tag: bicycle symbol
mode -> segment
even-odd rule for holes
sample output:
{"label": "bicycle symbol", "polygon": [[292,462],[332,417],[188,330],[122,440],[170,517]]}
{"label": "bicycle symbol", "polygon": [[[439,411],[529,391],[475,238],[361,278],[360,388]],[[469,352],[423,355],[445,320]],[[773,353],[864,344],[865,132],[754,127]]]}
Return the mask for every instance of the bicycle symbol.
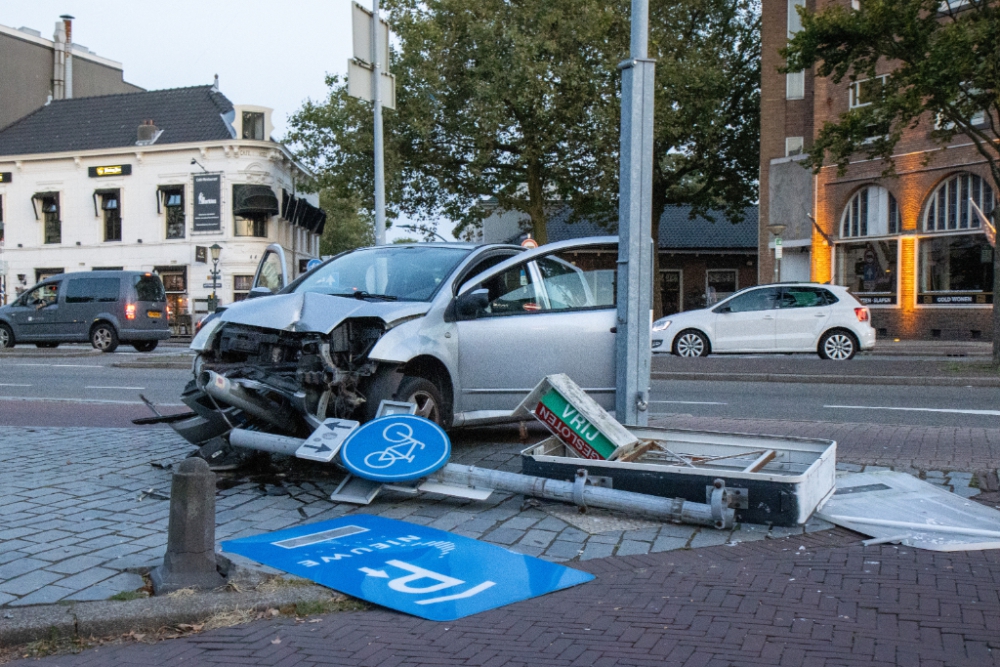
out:
{"label": "bicycle symbol", "polygon": [[406,423],[395,423],[386,427],[383,432],[383,439],[393,444],[383,450],[370,453],[365,457],[364,462],[369,468],[376,469],[387,468],[401,460],[411,464],[415,458],[414,453],[416,449],[424,449],[425,444],[413,438],[413,429]]}

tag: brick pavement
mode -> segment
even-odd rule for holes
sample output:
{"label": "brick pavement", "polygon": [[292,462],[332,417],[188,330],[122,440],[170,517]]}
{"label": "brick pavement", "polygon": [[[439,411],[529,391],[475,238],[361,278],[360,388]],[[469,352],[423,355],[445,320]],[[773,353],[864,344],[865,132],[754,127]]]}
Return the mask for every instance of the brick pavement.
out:
{"label": "brick pavement", "polygon": [[808,535],[729,546],[593,560],[574,565],[598,576],[588,584],[448,623],[435,623],[381,609],[324,615],[316,622],[282,618],[217,630],[158,644],[107,645],[75,655],[12,663],[64,667],[240,664],[309,667],[324,665],[398,667],[421,665],[474,665],[486,667],[557,666],[743,667],[750,664],[822,667],[876,665],[983,667],[1000,663],[1000,552],[935,553],[890,546],[862,547],[851,532],[837,529]]}

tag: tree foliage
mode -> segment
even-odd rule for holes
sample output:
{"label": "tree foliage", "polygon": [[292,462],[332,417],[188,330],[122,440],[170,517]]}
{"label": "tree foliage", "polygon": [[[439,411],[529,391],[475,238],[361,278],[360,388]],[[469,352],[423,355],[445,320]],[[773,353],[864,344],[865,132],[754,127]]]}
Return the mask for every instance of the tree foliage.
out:
{"label": "tree foliage", "polygon": [[320,240],[320,255],[325,256],[334,255],[349,250],[374,244],[374,229],[372,216],[364,211],[356,196],[345,198],[337,197],[334,190],[327,189],[320,192],[320,207],[327,213],[327,222]]}
{"label": "tree foliage", "polygon": [[[997,121],[1000,107],[1000,12],[996,3],[983,0],[953,1],[951,5],[940,0],[861,0],[860,11],[834,4],[818,14],[801,10],[802,28],[783,51],[789,72],[816,66],[817,75],[831,78],[833,82],[868,80],[889,69],[883,84],[871,93],[870,104],[849,110],[822,128],[809,153],[808,163],[817,171],[827,160],[837,164],[842,173],[853,156],[859,153],[870,159],[885,159],[888,173],[894,168],[893,152],[906,131],[922,123],[932,128],[931,137],[943,146],[949,144],[958,134],[968,138],[989,165],[996,188],[1000,192],[1000,149]],[[975,115],[988,111],[983,124],[973,124]]]}
{"label": "tree foliage", "polygon": [[[630,2],[623,0],[385,0],[395,38],[391,68],[397,79],[397,110],[385,112],[387,197],[389,214],[425,220],[445,217],[457,222],[456,236],[473,232],[492,209],[482,205],[484,198],[495,197],[500,211],[520,211],[530,218],[533,235],[543,244],[547,239],[546,220],[554,205],[570,208],[569,222],[585,217],[615,229],[617,220],[620,134],[620,64],[629,54]],[[722,207],[734,222],[756,198],[759,151],[759,0],[654,0],[650,10],[650,58],[656,59],[653,196],[654,236],[664,207],[673,204],[693,204],[697,212]],[[370,106],[348,97],[344,80],[329,77],[330,95],[323,103],[308,102],[292,117],[290,138],[306,162],[321,175],[321,183],[343,198],[361,192],[364,211],[371,211],[372,151]]]}

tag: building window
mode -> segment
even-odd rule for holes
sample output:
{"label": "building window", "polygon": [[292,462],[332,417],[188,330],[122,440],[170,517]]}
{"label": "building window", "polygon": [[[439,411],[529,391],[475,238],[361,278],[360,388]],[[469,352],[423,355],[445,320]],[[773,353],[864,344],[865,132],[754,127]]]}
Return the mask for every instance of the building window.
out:
{"label": "building window", "polygon": [[888,75],[882,75],[873,78],[855,82],[851,85],[849,95],[849,105],[851,109],[867,106],[874,102],[881,96],[881,92]]}
{"label": "building window", "polygon": [[803,137],[799,136],[800,137],[786,137],[785,148],[785,153],[786,157],[799,155],[803,153],[804,142]]}
{"label": "building window", "polygon": [[706,273],[706,305],[712,305],[726,298],[738,290],[737,270],[724,269],[726,270],[708,270]]}
{"label": "building window", "polygon": [[987,217],[995,207],[995,197],[992,189],[986,181],[977,175],[965,173],[948,178],[937,187],[930,197],[924,213],[924,231],[944,231],[968,229],[978,229],[981,225],[969,201],[974,201]]}
{"label": "building window", "polygon": [[235,216],[235,236],[245,236],[267,238],[267,216],[255,216],[251,217]]}
{"label": "building window", "polygon": [[185,238],[185,225],[186,227],[184,200],[184,189],[182,185],[175,188],[161,188],[161,193],[165,215],[166,239],[174,239]]}
{"label": "building window", "polygon": [[852,198],[843,212],[841,224],[841,238],[872,236],[882,236],[899,233],[901,228],[899,208],[895,197],[884,188],[879,186],[867,186],[858,191]]}
{"label": "building window", "polygon": [[47,193],[36,197],[40,204],[44,225],[44,244],[57,244],[61,243],[61,224],[59,200],[58,194],[54,193]]}
{"label": "building window", "polygon": [[982,234],[965,234],[922,238],[919,242],[919,279],[918,302],[925,305],[987,305],[993,302],[992,288],[993,280],[993,249]]}
{"label": "building window", "polygon": [[155,270],[163,284],[166,297],[168,316],[168,323],[173,333],[178,334],[187,334],[192,332],[191,320],[188,310],[187,277],[186,267],[156,267]]}
{"label": "building window", "polygon": [[4,197],[0,196],[0,244],[4,243],[4,231],[3,208],[3,198]]}
{"label": "building window", "polygon": [[850,289],[851,293],[864,305],[896,305],[898,296],[897,281],[898,267],[898,240],[890,240],[838,243],[836,247],[837,266],[836,282]]}
{"label": "building window", "polygon": [[103,218],[104,238],[105,242],[122,240],[122,224],[120,195],[118,189],[99,192],[100,202],[100,206]]}
{"label": "building window", "polygon": [[251,288],[253,279],[253,275],[234,275],[234,286],[233,301],[236,302],[241,301],[246,299]]}
{"label": "building window", "polygon": [[258,112],[248,112],[244,111],[242,115],[242,139],[265,141],[264,132],[264,113]]}
{"label": "building window", "polygon": [[[790,72],[786,74],[786,99],[804,99],[805,93],[805,80],[804,71]],[[788,0],[787,5],[787,28],[788,38],[790,39],[802,29],[801,20],[796,8],[805,6],[805,0]]]}
{"label": "building window", "polygon": [[683,311],[683,289],[682,272],[679,270],[660,270],[660,279],[661,299],[664,316]]}

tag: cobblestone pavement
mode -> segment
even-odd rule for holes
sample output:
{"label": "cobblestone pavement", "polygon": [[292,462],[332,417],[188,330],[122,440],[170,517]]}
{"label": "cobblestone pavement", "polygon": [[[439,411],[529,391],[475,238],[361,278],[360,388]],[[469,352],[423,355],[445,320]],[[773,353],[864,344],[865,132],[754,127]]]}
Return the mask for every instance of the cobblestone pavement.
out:
{"label": "cobblestone pavement", "polygon": [[[70,601],[102,600],[143,586],[139,573],[158,562],[165,550],[171,466],[192,449],[169,429],[115,429],[0,427],[0,605],[20,606]],[[581,515],[572,507],[497,492],[483,502],[433,496],[412,497],[387,491],[365,508],[328,500],[341,474],[319,475],[317,466],[307,464],[279,474],[265,471],[242,478],[223,478],[217,498],[217,537],[220,541],[337,517],[354,512],[371,513],[446,530],[558,562],[642,554],[760,540],[829,528],[829,524],[816,520],[799,529],[744,525],[730,531],[665,524],[596,511]],[[668,421],[677,427],[834,437],[840,441],[840,460],[862,461],[872,433],[886,434],[883,427],[732,420],[699,420],[677,417]],[[453,461],[519,471],[522,445],[515,439],[483,444],[490,431],[455,438]],[[950,467],[912,471],[966,497],[977,492],[969,486],[974,468]],[[941,441],[937,449],[944,452],[949,429],[922,429]],[[934,439],[924,433],[913,446],[921,448]],[[845,462],[841,470],[860,470],[864,467]],[[970,461],[986,457],[978,452]]]}
{"label": "cobblestone pavement", "polygon": [[890,546],[862,547],[853,533],[837,529],[779,540],[588,561],[574,565],[598,576],[591,583],[447,623],[435,623],[381,609],[333,614],[306,620],[286,618],[256,622],[151,645],[135,644],[100,647],[75,655],[12,663],[64,667],[182,665],[272,665],[276,667],[462,665],[490,667],[557,666],[743,667],[750,664],[825,667],[854,665],[953,666],[983,667],[1000,664],[1000,554],[996,551],[944,554]]}

